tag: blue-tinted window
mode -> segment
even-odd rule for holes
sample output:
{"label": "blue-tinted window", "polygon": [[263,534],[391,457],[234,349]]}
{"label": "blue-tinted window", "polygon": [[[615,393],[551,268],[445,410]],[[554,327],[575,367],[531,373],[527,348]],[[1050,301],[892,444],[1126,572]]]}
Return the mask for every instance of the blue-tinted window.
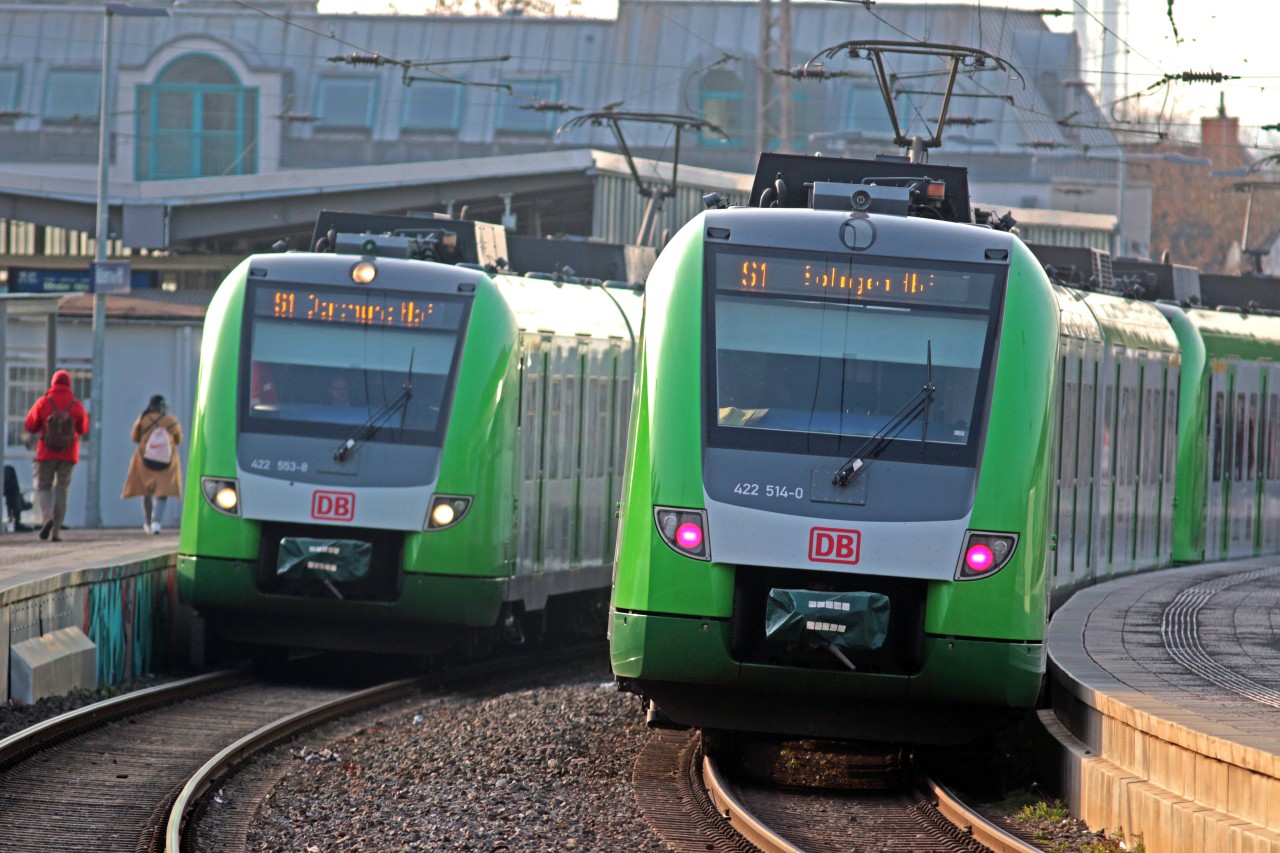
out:
{"label": "blue-tinted window", "polygon": [[403,101],[401,127],[405,130],[456,130],[460,125],[463,85],[417,81],[403,90]]}
{"label": "blue-tinted window", "polygon": [[138,87],[138,112],[136,124],[139,140],[136,169],[138,181],[255,173],[256,167],[257,89],[241,86],[233,71],[221,61],[210,56],[193,54],[175,60],[162,71],[153,85]]}
{"label": "blue-tinted window", "polygon": [[[844,129],[877,134],[892,135],[892,127],[880,89],[865,86],[855,86],[849,90],[845,116]],[[900,109],[899,104],[895,104],[895,109]]]}
{"label": "blue-tinted window", "polygon": [[551,133],[555,128],[559,113],[538,111],[520,108],[535,105],[539,100],[556,101],[560,98],[560,79],[508,79],[501,81],[512,88],[511,95],[500,92],[498,96],[495,129],[501,131],[531,133]]}
{"label": "blue-tinted window", "polygon": [[51,69],[46,76],[42,120],[50,122],[97,122],[99,115],[100,75],[98,71],[74,69]]}
{"label": "blue-tinted window", "polygon": [[21,79],[21,69],[17,67],[0,67],[0,110],[14,110],[18,109],[20,79]]}
{"label": "blue-tinted window", "polygon": [[700,136],[700,143],[705,146],[742,147],[745,132],[744,109],[744,85],[737,73],[721,70],[713,70],[704,75],[699,84],[699,104],[701,117],[722,130],[730,138],[726,141],[720,134],[705,130]]}
{"label": "blue-tinted window", "polygon": [[377,98],[377,80],[371,77],[331,76],[320,78],[316,101],[316,114],[321,118],[314,126],[319,129],[370,129],[373,123]]}

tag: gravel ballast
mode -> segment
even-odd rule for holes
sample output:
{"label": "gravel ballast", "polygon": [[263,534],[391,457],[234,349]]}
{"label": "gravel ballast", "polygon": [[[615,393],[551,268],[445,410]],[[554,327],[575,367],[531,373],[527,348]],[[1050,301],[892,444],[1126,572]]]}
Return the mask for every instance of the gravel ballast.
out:
{"label": "gravel ballast", "polygon": [[603,664],[539,687],[478,695],[457,694],[426,700],[415,709],[388,717],[351,735],[296,755],[296,766],[286,773],[257,814],[248,845],[254,851],[482,850],[487,851],[661,851],[667,849],[642,818],[632,794],[630,770],[647,734],[636,697],[618,692]]}

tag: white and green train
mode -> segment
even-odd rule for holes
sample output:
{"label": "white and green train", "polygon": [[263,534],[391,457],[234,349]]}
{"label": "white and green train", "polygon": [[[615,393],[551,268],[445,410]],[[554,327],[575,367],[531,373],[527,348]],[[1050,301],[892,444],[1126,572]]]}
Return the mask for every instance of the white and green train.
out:
{"label": "white and green train", "polygon": [[1046,667],[1045,630],[1053,609],[1076,589],[1107,578],[1189,562],[1276,552],[1280,543],[1280,318],[1177,304],[1054,284],[1040,259],[1015,235],[971,216],[964,169],[946,166],[763,154],[749,208],[707,209],[672,238],[651,274],[631,427],[610,625],[613,671],[625,687],[647,698],[652,719],[712,729],[913,742],[964,740],[1005,710],[1034,707],[1041,699]]}
{"label": "white and green train", "polygon": [[[322,213],[313,251],[251,256],[221,284],[208,311],[202,355],[179,557],[179,595],[198,610],[217,641],[259,646],[386,650],[424,654],[458,642],[463,628],[496,629],[515,641],[544,625],[547,609],[561,603],[600,607],[607,593],[615,541],[614,512],[633,376],[633,328],[639,325],[642,293],[624,281],[643,280],[643,258],[596,244],[507,240],[501,228],[483,223]],[[523,255],[546,260],[544,275],[497,272]]]}

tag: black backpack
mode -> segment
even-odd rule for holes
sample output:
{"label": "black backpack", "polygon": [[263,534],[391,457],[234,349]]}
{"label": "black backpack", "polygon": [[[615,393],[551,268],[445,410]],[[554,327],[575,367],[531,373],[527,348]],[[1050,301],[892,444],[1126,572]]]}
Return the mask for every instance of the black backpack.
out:
{"label": "black backpack", "polygon": [[46,419],[42,432],[41,439],[47,449],[58,452],[71,448],[75,440],[76,433],[74,421],[69,411],[72,402],[64,409],[59,409],[50,397],[52,410]]}

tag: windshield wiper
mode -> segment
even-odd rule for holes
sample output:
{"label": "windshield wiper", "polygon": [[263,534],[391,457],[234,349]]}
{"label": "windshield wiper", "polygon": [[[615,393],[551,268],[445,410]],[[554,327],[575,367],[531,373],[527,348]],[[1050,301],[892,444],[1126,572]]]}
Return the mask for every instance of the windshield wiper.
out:
{"label": "windshield wiper", "polygon": [[854,474],[863,469],[871,460],[875,459],[904,428],[919,415],[923,413],[921,447],[923,453],[927,436],[928,412],[932,397],[936,389],[932,379],[931,339],[927,343],[925,382],[922,387],[874,434],[859,447],[833,475],[832,484],[841,487],[846,486]]}
{"label": "windshield wiper", "polygon": [[[412,396],[412,369],[415,350],[411,350],[409,366],[405,381],[398,392],[390,398],[377,410],[347,439],[333,452],[334,461],[342,462],[361,443],[371,438],[383,426],[383,422],[398,410],[402,410],[407,414],[407,405]],[[403,414],[400,422],[403,427]]]}

